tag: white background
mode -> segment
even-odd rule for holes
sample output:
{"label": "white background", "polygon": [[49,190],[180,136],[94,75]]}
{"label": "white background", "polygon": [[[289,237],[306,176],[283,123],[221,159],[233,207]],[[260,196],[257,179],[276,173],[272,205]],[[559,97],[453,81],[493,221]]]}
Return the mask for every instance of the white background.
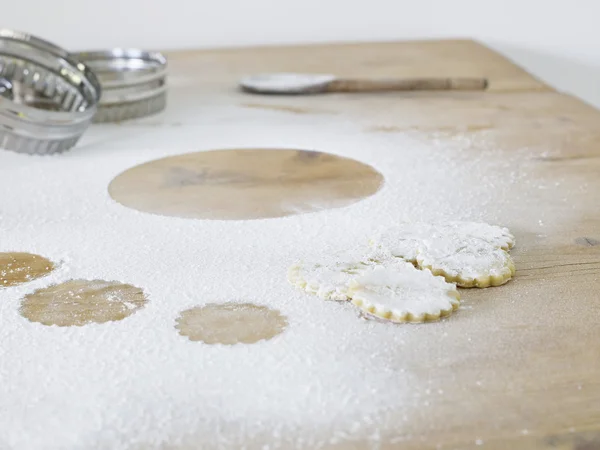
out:
{"label": "white background", "polygon": [[74,50],[114,47],[140,47],[148,49],[167,49],[333,41],[351,41],[465,37],[477,38],[500,51],[559,89],[575,94],[600,107],[600,25],[600,0],[431,0],[303,0],[294,2],[282,0],[104,0],[98,3],[87,0],[0,0],[2,8],[2,26],[32,33]]}

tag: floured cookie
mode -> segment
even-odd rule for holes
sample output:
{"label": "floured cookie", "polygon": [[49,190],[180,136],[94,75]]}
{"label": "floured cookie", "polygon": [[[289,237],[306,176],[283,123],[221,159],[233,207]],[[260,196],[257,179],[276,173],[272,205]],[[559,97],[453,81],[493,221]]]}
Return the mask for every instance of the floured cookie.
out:
{"label": "floured cookie", "polygon": [[367,252],[361,260],[354,255],[342,254],[333,255],[329,262],[317,263],[303,263],[292,266],[288,274],[289,281],[294,285],[322,298],[343,301],[350,300],[367,316],[399,323],[432,321],[448,315],[459,306],[459,295],[454,284],[447,283],[443,277],[435,276],[430,272],[417,269],[410,263],[399,258]]}
{"label": "floured cookie", "polygon": [[430,272],[417,269],[409,263],[402,265],[387,266],[383,265],[374,265],[367,268],[352,281],[348,293],[352,302],[366,314],[373,317],[398,323],[409,322],[420,322],[433,321],[449,315],[460,306],[460,296],[455,285],[445,281],[443,277],[435,276]]}
{"label": "floured cookie", "polygon": [[461,287],[473,287],[484,288],[492,286],[499,286],[509,281],[515,273],[515,266],[508,252],[500,248],[495,248],[489,244],[472,238],[440,238],[431,239],[417,257],[417,264],[421,268],[430,270],[434,275],[441,275],[449,282],[455,283]]}
{"label": "floured cookie", "polygon": [[421,223],[408,223],[393,227],[385,231],[372,241],[375,248],[400,258],[413,262],[421,268],[428,269],[435,275],[443,275],[448,282],[453,282],[462,287],[485,287],[502,285],[511,279],[515,272],[514,262],[507,252],[516,242],[508,229],[483,223],[454,221],[439,224]]}
{"label": "floured cookie", "polygon": [[291,266],[288,272],[288,281],[295,286],[319,297],[328,300],[345,301],[349,300],[348,291],[351,281],[369,267],[380,263],[381,259],[380,254],[365,252],[364,255],[348,253],[341,253],[335,254],[319,262],[302,262]]}
{"label": "floured cookie", "polygon": [[486,242],[495,247],[508,251],[515,245],[515,238],[506,227],[502,227],[479,222],[455,221],[451,221],[435,226],[439,231],[440,235],[451,235],[461,236],[464,238],[470,238],[479,239]]}

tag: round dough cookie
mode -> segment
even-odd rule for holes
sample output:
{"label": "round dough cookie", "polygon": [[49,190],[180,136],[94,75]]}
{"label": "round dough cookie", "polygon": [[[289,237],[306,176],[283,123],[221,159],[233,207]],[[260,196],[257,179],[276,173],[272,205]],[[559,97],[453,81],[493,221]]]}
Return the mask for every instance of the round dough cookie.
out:
{"label": "round dough cookie", "polygon": [[355,276],[360,274],[371,265],[376,264],[375,260],[368,257],[362,258],[346,254],[336,254],[329,261],[317,262],[301,262],[290,267],[288,271],[288,281],[293,285],[308,292],[326,300],[345,301],[349,300],[348,293],[350,283]]}
{"label": "round dough cookie", "polygon": [[437,225],[438,233],[442,236],[453,235],[462,237],[466,239],[471,238],[482,240],[497,248],[500,248],[507,251],[514,247],[515,243],[515,239],[507,227],[502,227],[480,222],[451,221],[446,223]]}
{"label": "round dough cookie", "polygon": [[407,262],[405,265],[387,266],[381,265],[369,267],[353,280],[348,293],[352,299],[351,302],[359,308],[368,316],[397,323],[434,321],[451,314],[460,305],[460,296],[455,285],[445,281],[443,277],[435,276],[430,272],[417,269]]}
{"label": "round dough cookie", "polygon": [[436,230],[432,224],[419,222],[417,223],[407,223],[386,229],[370,241],[371,246],[376,249],[389,254],[392,256],[401,258],[411,262],[416,263],[419,252],[423,242],[430,238]]}
{"label": "round dough cookie", "polygon": [[502,285],[511,279],[515,272],[515,266],[507,251],[514,246],[515,241],[508,229],[483,223],[454,221],[439,224],[421,223],[407,223],[387,229],[371,242],[375,248],[416,264],[421,268],[429,269],[433,274],[444,276],[447,281],[456,283],[461,287],[485,287]]}
{"label": "round dough cookie", "polygon": [[430,270],[434,275],[441,275],[449,282],[455,283],[461,287],[470,288],[474,287],[483,288],[502,285],[509,281],[515,273],[514,263],[508,252],[500,248],[494,247],[486,242],[470,237],[471,238],[449,236],[434,238],[428,241],[417,257],[417,264],[421,268]]}
{"label": "round dough cookie", "polygon": [[299,263],[289,267],[287,279],[294,286],[298,288],[303,289],[310,293],[327,300],[344,301],[348,300],[347,292],[352,273],[357,273],[363,267],[361,262],[354,263],[335,263],[330,265],[326,265],[318,263],[308,265],[303,263]]}

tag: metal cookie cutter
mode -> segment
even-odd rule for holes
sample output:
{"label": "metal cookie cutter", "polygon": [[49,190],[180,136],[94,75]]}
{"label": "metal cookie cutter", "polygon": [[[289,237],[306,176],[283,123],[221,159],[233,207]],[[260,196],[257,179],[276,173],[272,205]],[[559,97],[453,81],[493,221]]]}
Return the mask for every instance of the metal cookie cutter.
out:
{"label": "metal cookie cutter", "polygon": [[0,78],[6,79],[0,97],[0,148],[31,154],[49,154],[64,151],[74,146],[89,126],[96,111],[101,91],[100,85],[95,76],[86,65],[73,59],[66,50],[48,42],[28,34],[0,28]]}
{"label": "metal cookie cutter", "polygon": [[0,97],[3,97],[8,99],[12,99],[13,96],[12,91],[12,84],[8,80],[4,78],[0,78]]}
{"label": "metal cookie cutter", "polygon": [[88,65],[97,75],[102,86],[103,93],[98,112],[93,121],[98,122],[117,122],[129,119],[140,118],[160,112],[166,107],[167,89],[166,79],[167,75],[167,60],[161,53],[144,51],[135,49],[114,49],[105,51],[90,51],[73,53],[72,56]]}

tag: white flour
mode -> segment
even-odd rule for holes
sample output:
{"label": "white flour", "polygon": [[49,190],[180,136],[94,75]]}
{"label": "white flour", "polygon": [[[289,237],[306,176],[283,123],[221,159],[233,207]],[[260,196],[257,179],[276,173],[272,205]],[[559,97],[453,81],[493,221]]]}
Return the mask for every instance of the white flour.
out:
{"label": "white flour", "polygon": [[[297,291],[286,282],[286,269],[297,259],[366,242],[376,228],[403,220],[469,219],[504,224],[518,236],[520,231],[537,232],[537,221],[526,217],[510,223],[515,185],[526,195],[538,186],[526,183],[527,165],[519,164],[527,150],[503,160],[493,144],[479,146],[474,153],[471,139],[464,137],[448,144],[420,142],[403,134],[365,134],[362,125],[337,116],[325,122],[294,116],[295,125],[289,125],[289,115],[238,108],[200,105],[175,91],[165,123],[183,121],[183,126],[94,126],[78,149],[61,156],[41,158],[0,151],[0,250],[38,253],[62,264],[52,275],[21,286],[0,290],[0,449],[89,449],[206,448],[238,448],[256,443],[314,449],[364,435],[374,444],[383,436],[400,443],[412,433],[405,421],[428,410],[414,398],[427,398],[427,381],[415,371],[422,354],[432,353],[421,346],[427,337],[439,342],[452,324],[452,319],[437,324],[398,326],[358,320],[354,309]],[[129,167],[157,158],[198,150],[263,146],[314,149],[354,158],[377,167],[387,182],[377,195],[345,208],[283,218],[248,221],[198,221],[156,216],[127,209],[108,198],[107,187],[112,178]],[[27,321],[18,314],[19,298],[35,289],[73,278],[116,280],[143,288],[150,299],[147,306],[123,321],[69,328],[49,327]],[[174,327],[179,311],[198,305],[228,301],[251,302],[280,310],[290,322],[283,334],[265,343],[227,347],[203,345],[180,336]]]}

